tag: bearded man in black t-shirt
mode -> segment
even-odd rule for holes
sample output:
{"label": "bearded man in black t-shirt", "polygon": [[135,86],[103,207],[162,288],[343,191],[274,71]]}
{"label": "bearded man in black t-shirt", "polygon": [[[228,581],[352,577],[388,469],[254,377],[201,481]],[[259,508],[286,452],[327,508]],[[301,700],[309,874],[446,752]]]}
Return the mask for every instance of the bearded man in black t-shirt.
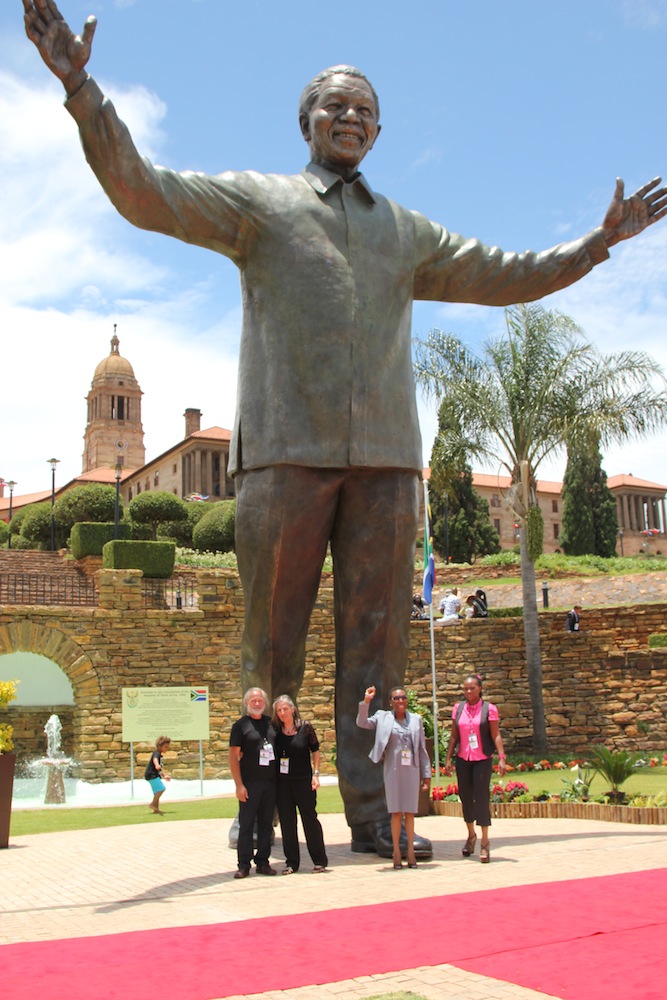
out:
{"label": "bearded man in black t-shirt", "polygon": [[257,824],[257,849],[254,857],[257,873],[270,876],[278,873],[269,864],[273,817],[276,799],[276,787],[275,732],[269,716],[264,714],[268,701],[266,693],[261,688],[251,688],[244,695],[243,702],[246,713],[233,724],[230,737],[229,764],[239,802],[239,830],[237,847],[238,869],[234,878],[246,878],[249,874],[254,851],[253,840],[255,821]]}

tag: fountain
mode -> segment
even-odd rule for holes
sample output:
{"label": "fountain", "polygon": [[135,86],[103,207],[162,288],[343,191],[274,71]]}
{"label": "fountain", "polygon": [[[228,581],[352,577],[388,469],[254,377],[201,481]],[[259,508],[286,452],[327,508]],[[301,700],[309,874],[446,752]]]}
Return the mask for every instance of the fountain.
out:
{"label": "fountain", "polygon": [[61,744],[62,725],[59,718],[56,714],[51,714],[44,728],[47,738],[47,756],[31,762],[30,767],[35,771],[46,770],[47,778],[46,788],[44,804],[62,804],[66,802],[66,797],[64,779],[64,772],[72,765],[73,760],[62,753]]}

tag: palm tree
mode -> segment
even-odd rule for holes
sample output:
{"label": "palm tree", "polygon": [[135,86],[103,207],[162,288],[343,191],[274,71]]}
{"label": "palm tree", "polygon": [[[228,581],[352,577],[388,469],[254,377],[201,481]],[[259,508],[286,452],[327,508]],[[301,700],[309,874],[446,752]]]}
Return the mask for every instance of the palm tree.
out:
{"label": "palm tree", "polygon": [[533,741],[535,753],[547,753],[548,749],[544,708],[534,560],[542,550],[541,517],[536,498],[536,476],[540,463],[574,436],[595,433],[602,446],[652,432],[667,424],[667,395],[663,371],[650,356],[632,350],[604,356],[589,342],[571,318],[536,304],[524,304],[505,309],[507,335],[484,343],[482,358],[475,355],[455,336],[433,329],[425,342],[417,342],[414,370],[417,382],[450,413],[440,422],[449,438],[445,451],[464,449],[471,460],[492,461],[511,477],[511,485],[506,498],[520,526],[523,621],[528,680],[533,717]]}

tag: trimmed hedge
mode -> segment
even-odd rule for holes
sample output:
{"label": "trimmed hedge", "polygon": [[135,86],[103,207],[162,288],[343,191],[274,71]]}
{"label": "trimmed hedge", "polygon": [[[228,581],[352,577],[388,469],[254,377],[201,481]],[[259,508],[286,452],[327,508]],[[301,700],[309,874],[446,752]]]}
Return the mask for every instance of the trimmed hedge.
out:
{"label": "trimmed hedge", "polygon": [[[106,543],[113,540],[115,526],[114,522],[77,522],[72,527],[70,537],[70,546],[73,557],[77,560],[89,555],[100,556]],[[118,527],[118,537],[125,540],[131,538],[131,526],[121,522]]]}
{"label": "trimmed hedge", "polygon": [[489,608],[489,618],[496,618],[519,617],[523,617],[523,609],[522,605],[517,607],[497,608]]}
{"label": "trimmed hedge", "polygon": [[667,647],[667,632],[661,632],[657,633],[653,633],[648,636],[648,644],[649,648],[654,648]]}
{"label": "trimmed hedge", "polygon": [[102,549],[103,564],[104,568],[119,569],[141,569],[145,578],[161,579],[168,578],[173,574],[176,546],[171,542],[139,541],[116,540],[107,542]]}

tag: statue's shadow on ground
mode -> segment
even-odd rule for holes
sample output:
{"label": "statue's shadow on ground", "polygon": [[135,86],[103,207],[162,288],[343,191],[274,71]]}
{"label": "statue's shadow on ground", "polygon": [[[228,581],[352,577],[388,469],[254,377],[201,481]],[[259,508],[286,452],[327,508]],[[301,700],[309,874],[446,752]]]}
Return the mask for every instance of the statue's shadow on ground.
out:
{"label": "statue's shadow on ground", "polygon": [[216,873],[207,875],[185,878],[153,887],[131,898],[118,900],[96,908],[96,913],[111,913],[121,909],[146,903],[169,903],[173,901],[173,897],[199,892],[200,890],[218,886],[229,879],[229,873]]}

